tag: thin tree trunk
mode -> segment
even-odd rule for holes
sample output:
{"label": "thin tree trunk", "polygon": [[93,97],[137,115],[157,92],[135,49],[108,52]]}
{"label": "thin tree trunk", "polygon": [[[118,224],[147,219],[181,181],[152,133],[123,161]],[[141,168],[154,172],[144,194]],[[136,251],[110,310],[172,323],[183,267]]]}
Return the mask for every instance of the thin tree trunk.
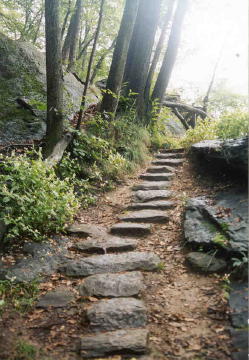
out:
{"label": "thin tree trunk", "polygon": [[178,3],[173,22],[169,38],[167,50],[165,54],[161,68],[153,91],[152,98],[154,100],[158,100],[161,107],[171,75],[176,59],[181,37],[181,31],[188,4],[188,0],[178,0]]}
{"label": "thin tree trunk", "polygon": [[72,71],[75,63],[76,58],[76,54],[78,42],[79,35],[80,29],[80,21],[82,13],[82,7],[83,3],[82,0],[77,0],[75,8],[75,12],[73,20],[73,25],[71,37],[71,41],[69,57],[69,62],[67,70],[70,71]]}
{"label": "thin tree trunk", "polygon": [[96,31],[93,45],[89,61],[86,78],[85,85],[82,97],[81,105],[78,118],[76,129],[79,130],[81,125],[83,114],[84,106],[85,108],[86,96],[89,84],[92,65],[96,50],[96,48],[98,40],[103,18],[104,6],[105,0],[101,0],[100,10],[99,13],[99,17]]}
{"label": "thin tree trunk", "polygon": [[42,1],[41,13],[37,27],[32,43],[35,44],[39,35],[39,33],[42,21],[44,14],[44,4]]}
{"label": "thin tree trunk", "polygon": [[97,75],[99,70],[100,70],[103,63],[106,57],[112,50],[115,46],[116,40],[116,38],[115,38],[112,43],[111,46],[107,49],[105,51],[99,59],[94,69],[90,80],[90,84],[94,84],[93,83]]}
{"label": "thin tree trunk", "polygon": [[150,68],[145,88],[145,99],[147,104],[149,100],[151,87],[154,74],[160,57],[160,55],[164,46],[165,38],[166,40],[167,29],[170,21],[172,17],[174,6],[175,0],[169,0],[168,6],[160,36],[160,37],[158,41],[154,55]]}
{"label": "thin tree trunk", "polygon": [[126,0],[125,8],[124,11],[119,31],[115,48],[106,87],[107,91],[104,95],[101,106],[101,112],[104,113],[104,112],[111,113],[114,119],[118,103],[118,99],[122,83],[128,51],[136,18],[138,8],[139,0]]}
{"label": "thin tree trunk", "polygon": [[61,55],[61,35],[59,9],[59,0],[45,0],[45,21],[46,43],[46,67],[47,89],[47,124],[46,139],[44,149],[44,157],[47,158],[53,151],[56,145],[61,139],[63,135],[63,77]]}
{"label": "thin tree trunk", "polygon": [[77,59],[78,60],[81,58],[86,51],[91,42],[94,40],[94,37],[91,38],[85,43],[80,52]]}
{"label": "thin tree trunk", "polygon": [[71,12],[72,0],[69,0],[68,3],[68,8],[64,19],[62,28],[61,33],[61,38],[63,39],[65,31],[69,16]]}

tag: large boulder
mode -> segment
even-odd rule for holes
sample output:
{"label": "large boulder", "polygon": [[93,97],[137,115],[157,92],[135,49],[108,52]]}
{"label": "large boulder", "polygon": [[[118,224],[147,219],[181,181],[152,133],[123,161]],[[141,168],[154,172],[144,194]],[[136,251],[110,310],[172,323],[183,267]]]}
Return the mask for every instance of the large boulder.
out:
{"label": "large boulder", "polygon": [[[46,120],[46,69],[45,54],[38,50],[31,44],[12,40],[0,33],[0,132],[0,145],[10,142],[22,142],[32,140],[39,140],[44,136],[46,129],[45,118]],[[79,108],[83,89],[83,85],[70,73],[65,72],[64,77],[64,107],[66,118],[70,119]],[[92,92],[88,99],[88,103],[97,102],[97,96]]]}
{"label": "large boulder", "polygon": [[223,140],[205,140],[198,143],[192,145],[191,150],[192,154],[196,155],[201,160],[205,160],[206,162],[211,164],[213,169],[219,170],[221,167],[225,167],[232,171],[235,170],[240,170],[246,175],[248,171],[248,137],[243,137],[243,138]]}

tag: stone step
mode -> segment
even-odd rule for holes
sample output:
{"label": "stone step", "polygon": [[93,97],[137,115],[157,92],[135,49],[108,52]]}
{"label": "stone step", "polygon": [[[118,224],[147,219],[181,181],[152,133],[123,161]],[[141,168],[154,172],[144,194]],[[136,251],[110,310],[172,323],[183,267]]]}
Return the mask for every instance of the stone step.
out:
{"label": "stone step", "polygon": [[176,169],[174,168],[176,167],[166,166],[152,166],[146,170],[148,171],[146,172],[151,173],[174,173]]}
{"label": "stone step", "polygon": [[142,190],[162,190],[166,189],[170,186],[170,182],[166,181],[147,181],[133,186],[132,189],[133,191]]}
{"label": "stone step", "polygon": [[104,331],[109,331],[121,329],[132,328],[140,328],[146,326],[147,322],[146,308],[143,301],[133,298],[112,298],[114,299],[102,300],[92,304],[86,311],[86,317],[89,323],[90,329],[95,332]]}
{"label": "stone step", "polygon": [[118,251],[127,251],[136,249],[138,242],[138,240],[125,238],[117,237],[107,234],[106,238],[104,239],[92,239],[92,238],[81,241],[74,243],[71,247],[71,249],[80,251],[85,252],[94,253],[102,253]]}
{"label": "stone step", "polygon": [[184,153],[185,149],[184,151],[184,148],[178,148],[174,149],[160,149],[160,152],[163,153]]}
{"label": "stone step", "polygon": [[80,357],[86,359],[106,356],[116,354],[132,354],[136,355],[143,354],[147,353],[148,347],[149,333],[147,329],[129,329],[127,330],[120,330],[109,332],[101,333],[83,337],[80,342],[79,349],[80,353]]}
{"label": "stone step", "polygon": [[144,180],[151,181],[167,181],[171,179],[174,175],[175,174],[169,173],[144,173],[146,174],[141,174],[139,177]]}
{"label": "stone step", "polygon": [[68,276],[77,277],[84,277],[97,274],[104,273],[114,273],[126,271],[141,270],[147,271],[151,271],[156,270],[160,261],[159,257],[153,253],[147,252],[127,252],[129,253],[99,255],[88,257],[79,260],[69,261],[59,269],[63,273]]}
{"label": "stone step", "polygon": [[150,234],[151,232],[151,225],[147,224],[141,224],[135,223],[131,224],[127,223],[117,223],[111,227],[110,232],[113,234],[128,236],[145,236]]}
{"label": "stone step", "polygon": [[124,215],[120,216],[120,220],[127,222],[133,222],[152,223],[164,223],[168,222],[169,218],[168,217],[165,213],[164,211],[156,210],[140,210],[142,211],[138,211],[130,212]]}
{"label": "stone step", "polygon": [[124,297],[135,296],[145,289],[143,281],[143,276],[141,272],[135,271],[123,273],[114,274],[110,273],[93,275],[86,278],[83,283],[79,287],[79,292],[81,296],[86,296],[109,297]]}
{"label": "stone step", "polygon": [[107,234],[107,230],[103,226],[92,224],[73,224],[67,228],[67,231],[68,233],[76,236],[85,238],[86,237],[90,237],[99,239],[100,238],[104,238]]}
{"label": "stone step", "polygon": [[175,202],[162,200],[157,200],[159,201],[154,201],[146,202],[142,203],[142,202],[137,203],[133,203],[128,206],[128,209],[131,210],[142,210],[146,209],[159,210],[166,210],[174,207],[176,204]]}
{"label": "stone step", "polygon": [[155,165],[161,165],[174,166],[178,166],[182,164],[183,164],[184,160],[185,159],[160,159],[152,161],[152,164]]}
{"label": "stone step", "polygon": [[156,158],[161,159],[177,158],[180,159],[178,158],[182,158],[186,155],[182,153],[159,153],[155,155]]}
{"label": "stone step", "polygon": [[175,194],[171,191],[167,190],[148,190],[146,191],[140,190],[136,192],[135,191],[134,198],[135,200],[140,202],[144,202],[158,200],[162,200],[167,199]]}

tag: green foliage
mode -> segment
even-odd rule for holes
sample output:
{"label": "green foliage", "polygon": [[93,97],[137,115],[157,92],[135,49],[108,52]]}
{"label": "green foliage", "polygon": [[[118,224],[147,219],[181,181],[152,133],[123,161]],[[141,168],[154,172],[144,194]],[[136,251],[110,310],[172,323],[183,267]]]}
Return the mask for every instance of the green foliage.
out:
{"label": "green foliage", "polygon": [[23,312],[29,310],[32,306],[38,295],[38,282],[36,281],[31,282],[15,283],[10,280],[4,280],[0,282],[0,313],[7,307],[15,308],[15,310]]}
{"label": "green foliage", "polygon": [[224,234],[217,232],[212,240],[215,243],[223,247],[224,247],[228,244],[228,240],[226,236]]}
{"label": "green foliage", "polygon": [[34,345],[30,344],[23,340],[21,340],[17,342],[15,349],[15,354],[13,358],[13,360],[32,360],[36,359],[38,354],[38,350]]}
{"label": "green foliage", "polygon": [[62,180],[58,179],[53,169],[48,167],[40,158],[33,160],[24,155],[17,157],[14,154],[10,157],[1,159],[0,168],[1,173],[0,178],[0,219],[4,222],[8,230],[4,241],[12,241],[16,238],[23,236],[30,237],[34,240],[41,240],[45,234],[58,231],[63,230],[65,223],[71,221],[78,207],[77,201],[73,192],[73,188],[68,179]]}
{"label": "green foliage", "polygon": [[233,138],[237,138],[243,136],[248,135],[249,131],[249,116],[248,112],[237,111],[233,111],[222,116],[217,123],[216,128],[217,133],[219,138],[224,139]]}

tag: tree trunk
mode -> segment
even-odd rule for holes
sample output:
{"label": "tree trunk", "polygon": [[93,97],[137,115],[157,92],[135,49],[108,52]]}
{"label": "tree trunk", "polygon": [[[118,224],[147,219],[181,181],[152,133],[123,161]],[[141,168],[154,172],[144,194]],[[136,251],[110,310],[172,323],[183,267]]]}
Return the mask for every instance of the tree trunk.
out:
{"label": "tree trunk", "polygon": [[178,0],[178,3],[173,22],[169,38],[167,50],[165,54],[161,68],[158,76],[152,96],[152,100],[158,99],[160,106],[161,106],[171,75],[176,59],[181,36],[181,31],[188,4],[188,0]]}
{"label": "tree trunk", "polygon": [[46,67],[47,89],[47,124],[46,139],[44,149],[44,157],[47,158],[53,151],[57,143],[61,140],[63,133],[63,77],[61,57],[61,35],[59,9],[59,0],[45,0],[45,21],[46,43]]}
{"label": "tree trunk", "polygon": [[82,97],[81,105],[78,118],[76,129],[79,130],[81,125],[83,115],[83,111],[85,106],[86,96],[90,80],[90,76],[92,67],[93,60],[95,55],[96,49],[97,44],[101,27],[102,23],[104,8],[104,6],[105,0],[101,0],[100,10],[99,13],[99,17],[96,31],[93,45],[89,61],[86,78],[85,85]]}
{"label": "tree trunk", "polygon": [[110,47],[104,51],[104,52],[99,59],[93,71],[90,81],[90,82],[92,85],[97,75],[99,70],[100,70],[103,63],[106,57],[112,50],[115,46],[116,40],[116,38],[115,38],[112,43]]}
{"label": "tree trunk", "polygon": [[110,92],[107,91],[104,95],[101,106],[101,112],[111,113],[114,118],[117,107],[118,100],[123,78],[128,51],[136,18],[138,8],[139,0],[126,0],[125,8],[124,11],[120,27],[114,52],[111,66],[107,82],[107,88]]}
{"label": "tree trunk", "polygon": [[69,58],[69,62],[67,70],[72,72],[76,58],[76,54],[78,43],[79,34],[80,30],[80,23],[82,12],[82,7],[83,3],[82,0],[77,0],[75,7],[75,13],[73,19],[73,23],[71,36],[71,40]]}
{"label": "tree trunk", "polygon": [[62,28],[61,33],[61,38],[63,39],[65,31],[69,16],[71,12],[72,0],[69,0],[68,2],[68,6],[66,14],[64,19]]}
{"label": "tree trunk", "polygon": [[145,99],[147,104],[149,101],[151,86],[154,74],[160,57],[160,55],[164,46],[165,38],[166,40],[167,29],[170,21],[172,17],[174,6],[175,0],[169,0],[167,9],[161,32],[154,55],[150,68],[148,76],[146,83],[145,92]]}

